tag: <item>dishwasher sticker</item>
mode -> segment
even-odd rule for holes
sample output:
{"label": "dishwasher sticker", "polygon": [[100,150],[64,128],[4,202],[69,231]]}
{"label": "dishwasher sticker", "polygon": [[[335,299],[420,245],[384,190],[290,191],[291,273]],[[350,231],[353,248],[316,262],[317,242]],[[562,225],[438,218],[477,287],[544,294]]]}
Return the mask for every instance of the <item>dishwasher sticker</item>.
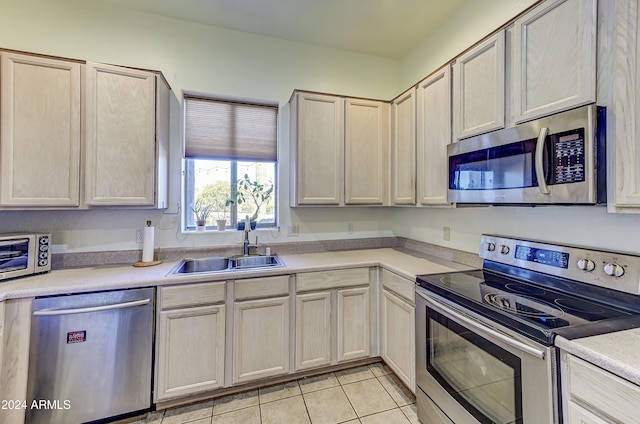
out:
{"label": "dishwasher sticker", "polygon": [[85,342],[86,340],[86,331],[74,331],[72,332],[68,332],[67,335],[67,344]]}

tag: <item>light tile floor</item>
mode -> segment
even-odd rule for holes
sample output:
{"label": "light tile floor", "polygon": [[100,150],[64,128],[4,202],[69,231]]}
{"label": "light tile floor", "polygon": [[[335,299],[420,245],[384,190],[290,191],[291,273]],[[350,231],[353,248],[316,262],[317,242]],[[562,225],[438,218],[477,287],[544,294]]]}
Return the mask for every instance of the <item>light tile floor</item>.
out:
{"label": "light tile floor", "polygon": [[143,420],[134,422],[133,424],[316,424],[419,424],[416,411],[415,398],[389,369],[381,363],[301,379],[287,383],[246,392],[184,407],[151,413]]}

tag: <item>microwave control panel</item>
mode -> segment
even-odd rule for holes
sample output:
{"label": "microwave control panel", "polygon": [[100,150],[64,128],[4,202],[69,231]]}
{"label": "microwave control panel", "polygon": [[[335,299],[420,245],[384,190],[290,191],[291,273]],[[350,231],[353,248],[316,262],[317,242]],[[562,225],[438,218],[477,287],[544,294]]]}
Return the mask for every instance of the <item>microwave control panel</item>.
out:
{"label": "microwave control panel", "polygon": [[553,168],[551,184],[565,184],[585,181],[585,142],[584,129],[582,128],[550,135],[552,147],[552,164]]}

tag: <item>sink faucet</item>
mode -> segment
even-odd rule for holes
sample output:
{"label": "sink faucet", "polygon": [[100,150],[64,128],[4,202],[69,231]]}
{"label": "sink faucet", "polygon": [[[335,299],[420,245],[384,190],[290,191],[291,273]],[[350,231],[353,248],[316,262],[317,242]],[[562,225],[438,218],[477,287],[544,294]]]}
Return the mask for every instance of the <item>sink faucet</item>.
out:
{"label": "sink faucet", "polygon": [[243,254],[244,256],[248,256],[250,251],[250,249],[259,247],[258,246],[258,238],[256,235],[256,239],[255,244],[251,245],[249,239],[249,232],[251,231],[250,222],[249,216],[247,215],[245,220],[244,233],[243,250]]}

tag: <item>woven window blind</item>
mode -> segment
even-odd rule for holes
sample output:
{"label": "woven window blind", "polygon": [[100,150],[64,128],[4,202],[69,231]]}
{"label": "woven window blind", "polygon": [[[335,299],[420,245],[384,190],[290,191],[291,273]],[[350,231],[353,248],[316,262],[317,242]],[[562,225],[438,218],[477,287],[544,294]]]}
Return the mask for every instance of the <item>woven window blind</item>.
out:
{"label": "woven window blind", "polygon": [[263,161],[277,161],[277,106],[244,103],[184,95],[185,111],[185,158],[250,160]]}

